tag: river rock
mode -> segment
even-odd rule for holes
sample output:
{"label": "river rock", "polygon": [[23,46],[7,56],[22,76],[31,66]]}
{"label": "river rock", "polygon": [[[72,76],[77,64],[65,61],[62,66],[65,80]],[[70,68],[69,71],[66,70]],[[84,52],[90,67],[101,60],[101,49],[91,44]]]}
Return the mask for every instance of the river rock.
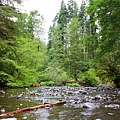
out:
{"label": "river rock", "polygon": [[0,90],[0,93],[5,94],[5,91],[4,90]]}
{"label": "river rock", "polygon": [[118,109],[120,106],[120,105],[116,104],[108,104],[110,105],[105,105],[105,108],[111,108]]}
{"label": "river rock", "polygon": [[71,91],[66,91],[67,94],[73,94],[75,92]]}
{"label": "river rock", "polygon": [[108,113],[108,115],[113,116],[111,115],[115,115],[112,113]]}
{"label": "river rock", "polygon": [[79,93],[84,94],[88,94],[88,92],[84,90],[79,90]]}
{"label": "river rock", "polygon": [[102,100],[104,98],[100,95],[97,95],[93,98],[96,100]]}
{"label": "river rock", "polygon": [[0,111],[4,113],[5,111],[4,107],[3,109],[0,110]]}
{"label": "river rock", "polygon": [[85,103],[83,103],[83,108],[88,108],[93,109],[97,106],[93,103],[87,102]]}

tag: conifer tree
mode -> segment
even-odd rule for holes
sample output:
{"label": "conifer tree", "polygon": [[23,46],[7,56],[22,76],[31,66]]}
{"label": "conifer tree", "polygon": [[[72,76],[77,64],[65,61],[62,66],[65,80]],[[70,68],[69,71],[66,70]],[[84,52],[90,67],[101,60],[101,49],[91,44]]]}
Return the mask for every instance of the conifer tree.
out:
{"label": "conifer tree", "polygon": [[55,55],[54,53],[54,57],[57,59],[55,60],[58,60],[60,64],[62,64],[64,60],[64,51],[65,53],[64,48],[65,43],[65,39],[64,35],[65,37],[65,32],[64,30],[67,25],[68,21],[68,12],[66,6],[64,2],[64,0],[62,0],[60,10],[55,17],[53,21],[53,27],[50,28],[49,39],[50,40],[48,45],[49,47],[51,43],[51,47],[52,51],[53,49],[56,51],[53,51],[57,54]]}
{"label": "conifer tree", "polygon": [[116,86],[120,86],[120,82],[119,81],[120,78],[119,73],[120,75],[119,67],[120,63],[119,59],[120,55],[118,51],[119,51],[120,45],[119,38],[120,40],[120,35],[118,31],[120,30],[120,26],[119,22],[120,16],[118,15],[120,11],[119,6],[120,8],[120,1],[118,0],[113,1],[107,0],[109,1],[99,0],[101,1],[92,0],[91,2],[90,0],[90,5],[88,9],[90,15],[93,15],[94,12],[94,16],[92,16],[92,20],[97,21],[98,24],[100,29],[98,34],[93,34],[94,38],[96,38],[97,39],[93,39],[95,44],[94,50],[95,50],[99,51],[97,55],[97,60],[100,60],[102,64],[102,69],[104,69],[105,70],[107,74],[106,76],[111,80],[113,80],[116,85]]}
{"label": "conifer tree", "polygon": [[80,23],[80,25],[82,29],[81,28],[82,32],[82,33],[86,33],[86,29],[87,21],[87,17],[86,4],[84,0],[82,0],[82,1],[79,12],[78,16]]}
{"label": "conifer tree", "polygon": [[80,72],[82,67],[83,54],[82,50],[83,48],[80,29],[79,24],[79,22],[78,18],[72,18],[69,24],[68,25],[67,32],[68,30],[67,36],[69,44],[69,46],[67,46],[67,53],[66,57],[65,64],[66,65],[68,70],[67,70],[70,76],[71,77],[75,79],[77,81],[79,77]]}
{"label": "conifer tree", "polygon": [[74,11],[74,0],[69,0],[67,4],[68,12],[69,16],[68,21],[70,21],[72,19]]}
{"label": "conifer tree", "polygon": [[57,24],[61,24],[61,29],[63,29],[66,25],[68,22],[68,11],[66,6],[64,2],[64,0],[62,0],[60,9],[58,18],[57,23]]}

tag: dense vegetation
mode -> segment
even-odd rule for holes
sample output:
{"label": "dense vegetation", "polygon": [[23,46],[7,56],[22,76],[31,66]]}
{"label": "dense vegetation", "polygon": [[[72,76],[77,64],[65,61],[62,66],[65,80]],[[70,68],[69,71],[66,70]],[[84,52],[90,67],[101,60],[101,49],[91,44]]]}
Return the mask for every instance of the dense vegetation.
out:
{"label": "dense vegetation", "polygon": [[48,85],[52,86],[57,85],[63,85],[63,83],[68,83],[65,85],[72,86],[79,86],[79,83],[83,82],[87,85],[94,86],[104,86],[104,85],[120,87],[120,27],[120,15],[119,17],[120,9],[120,0],[107,1],[101,0],[83,0],[80,8],[77,3],[73,0],[69,0],[67,6],[62,0],[60,9],[53,20],[53,24],[51,27],[50,25],[48,42],[47,46],[42,40],[43,30],[42,26],[44,21],[43,16],[38,13],[38,11],[31,11],[30,14],[22,13],[17,9],[14,6],[15,3],[20,4],[23,0],[10,0],[12,1],[1,0],[0,3],[0,67],[0,86],[2,87],[6,86],[11,87],[25,87],[30,86],[35,83],[41,83],[41,85]]}
{"label": "dense vegetation", "polygon": [[[46,48],[45,44],[41,41],[40,42],[39,38],[41,35],[42,31],[42,27],[43,17],[37,12],[39,11],[31,11],[29,15],[24,13],[20,13],[14,6],[15,1],[5,1],[3,0],[0,5],[0,52],[1,50],[0,59],[0,67],[1,65],[0,72],[0,84],[1,86],[18,87],[22,87],[29,86],[34,83],[36,83],[40,74],[39,73],[45,66],[45,58]],[[21,1],[16,1],[18,3]]]}

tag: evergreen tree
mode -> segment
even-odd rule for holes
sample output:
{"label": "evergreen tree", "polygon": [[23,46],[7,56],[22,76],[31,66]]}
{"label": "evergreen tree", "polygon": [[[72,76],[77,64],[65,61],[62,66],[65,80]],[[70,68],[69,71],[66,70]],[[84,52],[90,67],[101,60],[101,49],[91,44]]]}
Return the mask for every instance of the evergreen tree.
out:
{"label": "evergreen tree", "polygon": [[55,54],[51,55],[54,56],[55,59],[59,61],[60,64],[62,64],[64,60],[64,53],[65,51],[64,52],[65,37],[64,39],[65,32],[64,30],[67,24],[68,20],[68,14],[66,6],[63,0],[62,0],[60,10],[59,12],[55,17],[53,21],[54,23],[53,22],[53,27],[50,28],[49,36],[49,40],[50,40],[48,45],[50,48],[50,43],[51,45],[51,50],[55,50],[54,51]]}
{"label": "evergreen tree", "polygon": [[74,2],[74,9],[73,14],[73,18],[77,18],[78,16],[78,6],[76,2]]}
{"label": "evergreen tree", "polygon": [[83,34],[86,33],[86,29],[87,21],[88,18],[87,17],[86,4],[84,0],[82,0],[82,1],[79,12],[78,17],[80,22],[80,26],[83,28],[81,29]]}
{"label": "evergreen tree", "polygon": [[[97,38],[98,39],[94,39],[94,41],[96,44],[96,45],[95,49],[100,52],[98,54],[100,58],[103,63],[106,63],[106,60],[110,59],[109,60],[106,65],[103,65],[103,68],[104,70],[109,69],[106,71],[109,71],[107,77],[108,75],[112,81],[113,80],[117,86],[120,86],[119,77],[120,79],[119,72],[119,63],[120,63],[119,59],[120,55],[118,51],[119,51],[119,47],[120,41],[119,43],[120,34],[118,32],[120,28],[120,26],[119,22],[120,16],[118,15],[120,11],[119,9],[120,5],[120,1],[118,0],[112,1],[108,0],[108,1],[101,0],[99,1],[93,0],[91,1],[90,2],[90,6],[88,10],[89,12],[89,14],[93,15],[94,12],[94,16],[92,16],[92,20],[96,20],[100,28],[99,33],[98,35],[97,33]],[[112,74],[111,76],[109,73],[114,73],[114,75]],[[92,34],[95,36],[96,36],[96,35]],[[96,42],[97,40],[97,44]]]}
{"label": "evergreen tree", "polygon": [[33,38],[34,37],[41,38],[41,34],[43,34],[43,30],[42,26],[43,22],[44,19],[42,15],[39,14],[37,10],[33,10],[35,11],[31,11],[30,14],[27,19],[28,21],[27,22],[27,26],[26,30],[30,33],[30,36],[31,34]]}
{"label": "evergreen tree", "polygon": [[74,11],[74,0],[69,0],[67,5],[68,9],[68,12],[69,16],[68,21],[70,21],[72,19]]}
{"label": "evergreen tree", "polygon": [[67,29],[68,33],[67,35],[68,37],[69,45],[67,49],[69,50],[67,50],[67,54],[66,57],[67,55],[65,62],[70,76],[76,80],[76,81],[78,80],[82,65],[82,63],[81,65],[83,59],[82,50],[83,48],[81,36],[79,24],[79,22],[78,18],[72,18],[72,19],[69,24]]}
{"label": "evergreen tree", "polygon": [[64,2],[64,0],[62,0],[60,9],[58,18],[57,23],[60,24],[61,24],[61,29],[63,29],[66,25],[68,22],[68,13],[67,8]]}
{"label": "evergreen tree", "polygon": [[[6,0],[8,1],[4,0],[1,0],[0,3],[0,25],[1,23],[0,28],[0,54],[1,52],[0,57],[0,67],[1,65],[0,72],[0,81],[1,85],[4,85],[4,79],[6,82],[6,77],[5,77],[7,73],[6,73],[2,70],[4,65],[5,64],[5,69],[8,69],[8,64],[13,64],[9,62],[9,63],[2,63],[5,62],[6,60],[10,61],[8,60],[13,59],[15,58],[15,53],[16,49],[13,48],[13,46],[15,47],[17,46],[17,42],[14,37],[16,35],[17,37],[18,33],[16,30],[16,24],[14,20],[13,19],[13,18],[17,18],[18,16],[18,12],[14,6],[13,7],[14,1],[12,0],[10,1]],[[11,67],[12,69],[12,66]]]}

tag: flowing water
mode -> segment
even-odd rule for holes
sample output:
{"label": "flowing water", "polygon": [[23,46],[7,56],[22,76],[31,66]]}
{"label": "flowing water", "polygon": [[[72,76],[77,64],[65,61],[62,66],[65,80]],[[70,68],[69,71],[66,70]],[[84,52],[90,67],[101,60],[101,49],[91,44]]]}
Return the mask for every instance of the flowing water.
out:
{"label": "flowing water", "polygon": [[6,113],[9,112],[27,107],[32,107],[38,105],[40,105],[46,103],[56,102],[62,100],[66,100],[68,101],[64,104],[56,106],[43,108],[38,109],[24,112],[10,116],[4,117],[0,117],[0,120],[120,120],[120,90],[107,87],[103,88],[91,87],[38,87],[34,88],[8,89],[8,88],[0,90],[0,114]]}

